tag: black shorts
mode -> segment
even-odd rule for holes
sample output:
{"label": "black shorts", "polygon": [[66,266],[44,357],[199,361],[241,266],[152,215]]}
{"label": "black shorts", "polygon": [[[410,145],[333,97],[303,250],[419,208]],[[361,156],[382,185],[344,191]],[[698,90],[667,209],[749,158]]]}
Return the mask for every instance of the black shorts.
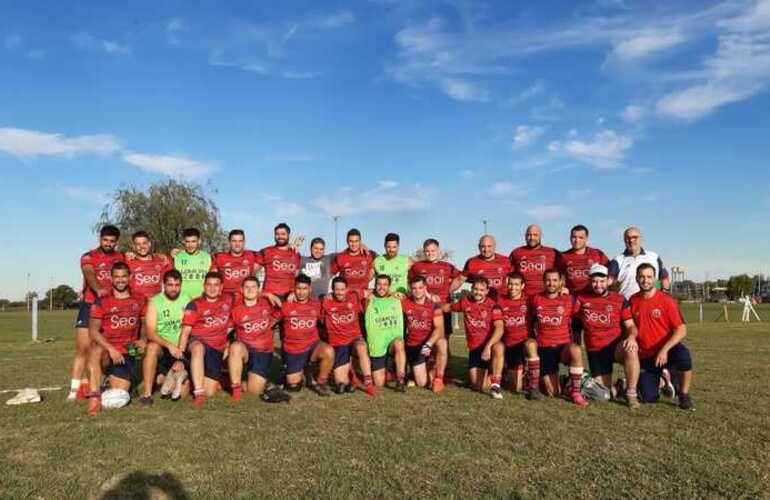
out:
{"label": "black shorts", "polygon": [[333,347],[335,354],[335,359],[333,367],[335,369],[341,366],[343,366],[351,362],[351,356],[356,344],[360,342],[365,342],[362,337],[358,337],[352,341],[347,344],[342,345],[334,346]]}
{"label": "black shorts", "polygon": [[75,325],[75,328],[88,328],[90,320],[90,312],[92,304],[87,303],[83,301],[80,304],[80,305]]}
{"label": "black shorts", "polygon": [[482,354],[484,350],[484,345],[481,346],[468,352],[468,368],[471,369],[477,368],[486,370],[489,369],[489,361],[482,360]]}
{"label": "black shorts", "polygon": [[551,375],[559,372],[559,364],[562,363],[562,358],[564,351],[568,349],[570,344],[566,343],[561,345],[546,347],[538,347],[538,355],[540,359],[540,375]]}
{"label": "black shorts", "polygon": [[203,345],[205,350],[204,355],[204,375],[205,377],[219,382],[222,374],[223,362],[223,352],[215,349],[204,343],[205,342],[198,341]]}
{"label": "black shorts", "polygon": [[452,321],[452,312],[448,312],[443,314],[444,328],[444,333],[445,337],[448,341],[450,337],[453,332]]}
{"label": "black shorts", "polygon": [[672,347],[668,353],[668,361],[666,365],[662,367],[656,367],[655,362],[657,354],[644,359],[640,359],[640,366],[642,370],[656,372],[659,376],[664,368],[673,369],[680,371],[688,371],[692,370],[692,361],[689,349],[684,344],[680,343]]}
{"label": "black shorts", "polygon": [[617,347],[621,341],[620,337],[619,337],[603,348],[595,351],[587,351],[587,357],[590,371],[592,376],[610,375],[613,371],[613,366],[615,362],[615,354]]}
{"label": "black shorts", "polygon": [[273,357],[273,351],[268,352],[258,351],[247,347],[248,353],[248,372],[258,375],[266,379],[268,378],[271,364]]}
{"label": "black shorts", "polygon": [[135,357],[128,354],[123,354],[124,364],[114,364],[110,357],[109,362],[105,371],[106,375],[119,378],[131,382],[132,380],[136,361]]}
{"label": "black shorts", "polygon": [[422,354],[422,345],[418,346],[406,346],[406,355],[408,363],[412,366],[415,366],[423,364],[427,362],[429,359]]}
{"label": "black shorts", "polygon": [[386,355],[378,357],[370,357],[371,364],[371,368],[373,372],[379,370],[386,369],[388,360],[390,357],[392,360],[392,356],[390,354],[386,354]]}
{"label": "black shorts", "polygon": [[313,353],[320,343],[319,341],[311,346],[308,350],[300,353],[293,353],[283,352],[283,361],[286,375],[303,372],[306,366],[310,363],[311,357]]}
{"label": "black shorts", "polygon": [[511,370],[515,367],[519,367],[523,366],[525,359],[525,340],[512,346],[505,346],[505,362],[509,370]]}

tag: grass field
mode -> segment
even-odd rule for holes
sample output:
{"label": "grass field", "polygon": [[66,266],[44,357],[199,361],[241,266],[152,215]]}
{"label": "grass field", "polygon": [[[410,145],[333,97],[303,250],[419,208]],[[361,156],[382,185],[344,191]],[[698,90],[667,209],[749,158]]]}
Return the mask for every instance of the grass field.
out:
{"label": "grass field", "polygon": [[[88,419],[83,405],[65,405],[65,391],[46,393],[43,404],[0,408],[0,498],[138,498],[371,497],[575,497],[770,498],[770,402],[767,384],[770,355],[770,322],[757,324],[691,323],[689,341],[696,367],[692,394],[698,409],[694,412],[682,412],[669,402],[646,406],[635,413],[616,403],[594,404],[582,410],[562,400],[531,402],[508,392],[502,402],[453,386],[438,396],[415,388],[403,394],[387,391],[375,401],[361,393],[322,399],[305,391],[287,405],[268,405],[250,397],[235,406],[224,396],[211,399],[201,411],[186,402],[157,401],[150,409],[133,405]],[[68,384],[74,311],[41,314],[41,337],[58,337],[56,343],[29,343],[29,320],[24,313],[0,313],[0,389]],[[457,372],[464,368],[463,341],[455,335],[453,366]],[[716,307],[707,309],[706,320],[717,317]],[[693,322],[694,308],[687,306],[684,314]],[[770,309],[760,308],[758,312],[770,321]]]}

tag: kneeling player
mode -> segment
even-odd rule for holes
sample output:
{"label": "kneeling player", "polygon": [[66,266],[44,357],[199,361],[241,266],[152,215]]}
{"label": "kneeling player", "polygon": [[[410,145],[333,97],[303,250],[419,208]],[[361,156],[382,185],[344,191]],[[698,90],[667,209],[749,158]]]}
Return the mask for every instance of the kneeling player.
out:
{"label": "kneeling player", "polygon": [[[411,366],[416,384],[420,387],[430,386],[434,392],[442,392],[444,385],[443,379],[447,361],[447,342],[444,335],[444,325],[443,312],[439,304],[434,302],[428,295],[425,278],[418,275],[409,280],[411,295],[402,301],[402,306],[406,322],[406,330],[407,334],[406,349],[407,359]],[[433,369],[429,371],[426,366],[432,355],[434,356]]]}
{"label": "kneeling player", "polygon": [[[544,272],[545,291],[532,297],[530,307],[532,329],[537,340],[539,357],[530,370],[530,389],[528,395],[529,399],[539,399],[541,396],[538,385],[538,375],[542,375],[542,381],[548,396],[554,396],[559,392],[558,375],[560,363],[568,365],[571,384],[571,401],[580,406],[588,406],[587,402],[581,393],[581,387],[583,368],[581,346],[572,340],[571,321],[574,315],[574,297],[562,294],[563,278],[558,270],[551,269]],[[539,370],[535,370],[539,363]]]}
{"label": "kneeling player", "polygon": [[374,293],[365,300],[365,324],[369,354],[371,359],[373,380],[377,387],[385,386],[387,357],[390,356],[394,359],[396,367],[397,391],[405,393],[406,387],[405,377],[406,367],[406,356],[403,336],[404,330],[404,323],[402,306],[400,300],[390,294],[391,278],[387,275],[376,275]]}
{"label": "kneeling player", "polygon": [[228,364],[233,400],[240,401],[242,393],[242,372],[245,365],[248,370],[248,377],[246,391],[252,394],[261,395],[265,390],[273,355],[273,327],[278,321],[278,313],[269,300],[261,295],[258,279],[252,275],[243,279],[239,293],[242,297],[242,303],[233,307],[231,314],[232,323],[236,331],[236,339],[230,346],[228,357]]}
{"label": "kneeling player", "polygon": [[334,372],[334,378],[339,392],[354,390],[349,374],[351,370],[351,354],[356,353],[363,376],[366,392],[371,396],[376,396],[377,392],[373,382],[370,359],[367,350],[367,345],[361,333],[359,317],[362,313],[361,302],[357,294],[349,291],[345,278],[338,276],[333,279],[331,285],[332,293],[324,298],[322,305],[323,320],[328,336],[329,343],[335,351]]}
{"label": "kneeling player", "polygon": [[[590,279],[589,290],[578,295],[575,305],[578,319],[583,331],[590,371],[593,377],[599,378],[603,385],[610,388],[612,383],[613,364],[618,363],[624,366],[627,383],[626,395],[628,406],[633,409],[638,408],[637,383],[639,376],[639,361],[637,353],[637,330],[632,318],[630,305],[621,293],[608,291],[608,269],[604,266],[595,263],[590,269]],[[622,335],[625,327],[625,339]]]}
{"label": "kneeling player", "polygon": [[502,315],[501,311],[495,300],[488,296],[490,288],[487,279],[477,275],[473,279],[470,297],[464,296],[458,301],[444,307],[444,311],[462,312],[468,350],[469,383],[472,389],[482,393],[486,387],[487,374],[491,371],[490,380],[490,395],[495,399],[502,399],[501,383],[504,364],[505,349],[501,341],[504,330]]}
{"label": "kneeling player", "polygon": [[522,392],[524,379],[523,374],[524,360],[527,359],[530,365],[538,362],[537,345],[536,341],[529,337],[530,329],[528,299],[523,292],[525,286],[523,276],[517,272],[511,272],[506,279],[506,293],[496,300],[501,310],[504,326],[503,342],[505,349],[506,378],[512,390],[516,392]]}
{"label": "kneeling player", "polygon": [[195,299],[186,306],[183,318],[183,324],[179,346],[182,351],[188,351],[190,358],[190,369],[193,386],[194,406],[202,407],[206,397],[213,396],[221,387],[222,365],[228,345],[227,339],[231,324],[230,316],[232,307],[230,296],[222,296],[223,277],[219,272],[208,272],[204,279],[202,296]]}
{"label": "kneeling player", "polygon": [[301,274],[295,278],[294,291],[294,301],[284,301],[279,316],[282,322],[283,332],[282,346],[287,389],[291,391],[301,390],[305,368],[312,363],[319,366],[318,376],[316,380],[315,389],[318,395],[325,397],[331,395],[328,383],[334,360],[334,350],[326,343],[320,340],[318,325],[321,315],[321,304],[310,296],[310,292],[312,281],[308,276]]}
{"label": "kneeling player", "polygon": [[145,313],[145,300],[143,296],[132,295],[129,285],[130,274],[128,266],[123,262],[116,262],[111,269],[112,291],[110,295],[97,298],[90,311],[89,333],[93,344],[89,353],[90,386],[91,388],[88,415],[93,417],[101,411],[100,386],[103,367],[109,379],[109,388],[129,391],[135,364],[135,357],[129,354],[129,348],[131,344],[140,349],[144,347],[144,340],[139,339],[139,332],[142,324],[141,319]]}

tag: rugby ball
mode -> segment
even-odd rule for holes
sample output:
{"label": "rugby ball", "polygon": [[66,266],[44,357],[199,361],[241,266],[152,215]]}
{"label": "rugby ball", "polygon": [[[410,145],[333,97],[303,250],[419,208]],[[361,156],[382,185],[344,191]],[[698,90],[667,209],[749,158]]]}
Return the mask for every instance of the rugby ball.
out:
{"label": "rugby ball", "polygon": [[104,391],[101,397],[102,406],[107,409],[112,409],[121,408],[127,405],[130,401],[130,396],[127,391],[120,389],[111,389]]}

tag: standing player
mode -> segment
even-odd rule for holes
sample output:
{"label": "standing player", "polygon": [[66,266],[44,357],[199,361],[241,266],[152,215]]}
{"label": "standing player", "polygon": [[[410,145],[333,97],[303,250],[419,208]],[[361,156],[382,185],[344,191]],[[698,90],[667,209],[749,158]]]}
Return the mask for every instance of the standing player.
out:
{"label": "standing player", "polygon": [[[173,269],[166,272],[163,276],[163,292],[153,297],[148,301],[145,319],[145,330],[148,343],[143,361],[143,369],[144,391],[140,401],[142,405],[152,404],[152,393],[155,384],[162,384],[167,373],[172,369],[177,372],[187,369],[183,360],[184,355],[179,346],[179,342],[182,325],[182,320],[185,308],[190,301],[189,297],[181,292],[182,284],[182,276],[178,270]],[[179,396],[186,396],[189,392],[189,383],[185,379]]]}
{"label": "standing player", "polygon": [[457,276],[452,282],[450,289],[450,293],[452,293],[461,287],[466,280],[475,277],[482,277],[486,279],[489,287],[489,297],[494,300],[499,295],[505,293],[505,280],[507,275],[512,269],[509,259],[500,254],[496,253],[496,241],[494,237],[490,235],[485,235],[480,238],[478,246],[480,254],[467,260],[461,275]]}
{"label": "standing player", "polygon": [[399,235],[395,233],[388,233],[385,238],[384,244],[385,254],[377,256],[374,260],[373,267],[376,274],[382,274],[390,276],[392,284],[391,290],[405,295],[409,290],[408,273],[413,261],[409,256],[399,255],[400,239]]}
{"label": "standing player", "polygon": [[245,234],[243,230],[239,229],[230,230],[228,237],[228,242],[229,248],[228,252],[218,252],[213,256],[211,268],[212,271],[219,271],[223,276],[223,293],[232,296],[234,305],[241,302],[241,285],[244,279],[255,274],[258,265],[256,255],[252,252],[245,249]]}
{"label": "standing player", "polygon": [[296,277],[294,287],[294,300],[283,302],[279,315],[283,329],[282,347],[284,360],[285,378],[288,390],[295,391],[301,390],[304,370],[312,363],[319,363],[319,373],[314,387],[318,395],[326,397],[330,395],[328,380],[334,361],[334,350],[326,343],[321,341],[318,326],[321,316],[321,304],[310,296],[311,281],[309,277],[301,274]]}
{"label": "standing player", "polygon": [[243,298],[242,302],[234,306],[231,313],[231,320],[236,332],[236,340],[230,345],[228,357],[228,365],[233,401],[240,401],[242,394],[242,373],[244,366],[248,368],[248,376],[246,390],[252,394],[261,395],[265,390],[273,357],[273,328],[278,320],[278,312],[270,301],[261,295],[258,277],[251,275],[242,280],[240,294]]}
{"label": "standing player", "polygon": [[[612,381],[613,363],[622,363],[626,375],[627,385],[626,393],[628,406],[632,409],[638,408],[637,385],[640,370],[637,349],[637,329],[632,318],[630,304],[620,293],[608,290],[608,272],[605,266],[595,263],[590,271],[590,289],[578,295],[575,306],[579,323],[582,327],[591,375],[599,379],[605,387],[611,387]],[[622,337],[625,328],[625,338]]]}
{"label": "standing player", "polygon": [[531,325],[537,341],[539,359],[529,363],[530,389],[527,397],[538,400],[541,396],[539,389],[540,374],[548,396],[556,395],[560,389],[558,383],[559,363],[569,365],[569,374],[571,382],[571,401],[580,406],[588,406],[587,402],[581,393],[582,375],[583,371],[581,346],[572,341],[571,322],[574,315],[574,297],[562,294],[563,279],[559,271],[555,269],[545,270],[542,280],[545,284],[545,291],[533,296],[530,303]]}
{"label": "standing player", "polygon": [[317,300],[322,300],[324,295],[328,294],[330,290],[330,283],[332,279],[332,274],[331,269],[335,254],[325,254],[325,241],[319,237],[311,239],[310,248],[310,256],[301,256],[301,268],[300,272],[311,278],[312,283],[311,290],[311,296]]}
{"label": "standing player", "polygon": [[340,276],[344,278],[348,284],[348,289],[352,292],[357,294],[359,299],[363,299],[364,293],[374,275],[373,263],[375,256],[374,252],[366,249],[362,243],[361,234],[358,229],[352,228],[347,232],[347,248],[336,254],[331,266],[331,274]]}
{"label": "standing player", "polygon": [[595,264],[603,266],[607,266],[609,261],[605,254],[600,250],[588,246],[589,229],[583,225],[576,225],[571,229],[570,236],[571,248],[560,254],[559,263],[559,270],[564,274],[567,288],[571,293],[576,294],[590,289],[590,279],[589,274],[591,267]]}
{"label": "standing player", "polygon": [[[444,389],[444,373],[447,362],[447,342],[444,334],[443,315],[440,304],[433,301],[428,294],[425,279],[421,276],[415,276],[410,281],[411,295],[401,300],[406,326],[406,355],[414,376],[415,382],[419,387],[429,386],[436,394]],[[427,364],[433,354],[435,359],[431,373],[427,368]]]}
{"label": "standing player", "polygon": [[651,263],[641,263],[637,269],[637,281],[641,291],[630,298],[632,315],[638,329],[637,341],[639,348],[640,367],[646,372],[652,372],[656,381],[648,387],[641,383],[643,401],[657,400],[658,384],[664,368],[675,368],[680,374],[679,407],[684,410],[694,410],[694,404],[689,395],[692,378],[692,359],[688,348],[682,343],[686,336],[687,329],[676,301],[666,293],[659,291],[655,287],[658,271]]}
{"label": "standing player", "polygon": [[136,358],[128,352],[133,348],[144,349],[145,340],[138,338],[142,323],[141,319],[145,313],[145,298],[140,295],[133,295],[129,286],[130,272],[126,262],[116,262],[111,269],[111,294],[102,296],[96,299],[91,310],[89,329],[90,336],[93,343],[89,353],[90,390],[90,399],[88,407],[88,416],[95,416],[101,411],[100,386],[103,365],[109,380],[110,389],[122,389],[129,392]]}
{"label": "standing player", "polygon": [[182,292],[190,298],[196,298],[201,296],[203,292],[204,282],[204,278],[210,270],[212,262],[210,254],[200,249],[201,245],[201,238],[200,231],[196,228],[186,228],[182,234],[184,250],[176,253],[172,251],[174,262],[174,267],[179,270],[183,278],[182,283]]}
{"label": "standing player", "polygon": [[473,279],[470,296],[465,295],[452,304],[443,306],[445,311],[462,312],[468,350],[469,383],[471,388],[479,392],[483,392],[486,386],[487,375],[491,372],[490,379],[490,395],[495,399],[503,399],[501,384],[505,352],[504,345],[499,341],[503,338],[504,328],[502,314],[500,309],[494,299],[490,297],[490,285],[486,278],[478,276]]}
{"label": "standing player", "polygon": [[232,306],[230,297],[222,295],[222,274],[217,272],[209,272],[204,276],[203,295],[191,301],[186,307],[184,312],[179,347],[182,352],[188,351],[191,376],[193,385],[194,403],[195,407],[202,407],[205,402],[205,397],[213,396],[221,387],[222,365],[228,345],[227,339],[231,324],[230,317]]}
{"label": "standing player", "polygon": [[351,382],[350,374],[352,365],[351,354],[355,353],[359,361],[366,392],[371,396],[377,396],[377,391],[373,383],[371,363],[367,350],[367,345],[362,335],[359,318],[363,311],[358,295],[349,291],[345,279],[339,276],[332,279],[332,293],[323,298],[322,307],[323,321],[328,337],[328,341],[335,351],[334,372],[334,377],[338,392],[348,391],[352,392],[357,384]]}
{"label": "standing player", "polygon": [[531,362],[538,359],[536,341],[529,337],[530,331],[530,319],[528,299],[524,293],[525,286],[523,276],[516,272],[512,272],[506,277],[507,290],[505,294],[497,299],[497,304],[501,310],[504,326],[503,343],[505,347],[505,362],[507,369],[506,378],[512,389],[516,392],[521,392],[523,388],[523,372],[525,356]]}
{"label": "standing player", "polygon": [[556,267],[559,260],[559,252],[553,248],[543,246],[541,242],[542,236],[542,230],[539,225],[534,224],[527,227],[525,237],[526,245],[515,249],[511,253],[509,258],[514,270],[523,276],[525,281],[525,292],[528,297],[532,297],[543,292],[544,288],[543,278],[545,271]]}
{"label": "standing player", "polygon": [[619,291],[628,299],[641,290],[638,284],[637,268],[642,264],[650,264],[655,271],[656,277],[665,293],[670,291],[670,282],[668,272],[665,268],[661,259],[657,254],[642,247],[642,236],[639,228],[633,226],[624,230],[624,237],[625,249],[623,253],[617,256],[610,262],[608,267],[610,279],[610,284],[617,281],[619,285]]}
{"label": "standing player", "polygon": [[281,223],[274,227],[274,237],[275,245],[264,248],[259,253],[259,264],[264,267],[264,279],[263,290],[276,296],[283,300],[287,298],[295,286],[295,279],[299,273],[301,265],[301,258],[299,252],[290,243],[291,228],[285,223]]}
{"label": "standing player", "polygon": [[106,225],[101,228],[99,236],[99,247],[82,254],[80,261],[80,266],[83,277],[82,296],[78,315],[75,326],[75,344],[76,350],[71,372],[71,386],[67,401],[83,400],[89,393],[89,380],[84,376],[90,348],[92,342],[89,334],[90,322],[90,310],[96,298],[109,296],[112,292],[111,275],[111,270],[114,264],[125,259],[123,253],[115,250],[121,233],[118,228],[112,225]]}
{"label": "standing player", "polygon": [[130,285],[133,293],[142,295],[148,300],[161,292],[163,287],[162,278],[167,271],[173,268],[171,261],[167,255],[152,253],[152,239],[146,231],[137,231],[132,236],[133,253],[126,255],[126,261],[129,267],[131,275],[131,281]]}
{"label": "standing player", "polygon": [[387,357],[390,356],[395,360],[397,385],[396,389],[400,392],[405,392],[406,386],[406,356],[403,337],[404,333],[404,317],[401,302],[390,294],[390,277],[386,275],[377,275],[375,279],[375,286],[374,293],[365,300],[365,321],[369,354],[371,361],[373,379],[376,386],[381,387],[385,386]]}

